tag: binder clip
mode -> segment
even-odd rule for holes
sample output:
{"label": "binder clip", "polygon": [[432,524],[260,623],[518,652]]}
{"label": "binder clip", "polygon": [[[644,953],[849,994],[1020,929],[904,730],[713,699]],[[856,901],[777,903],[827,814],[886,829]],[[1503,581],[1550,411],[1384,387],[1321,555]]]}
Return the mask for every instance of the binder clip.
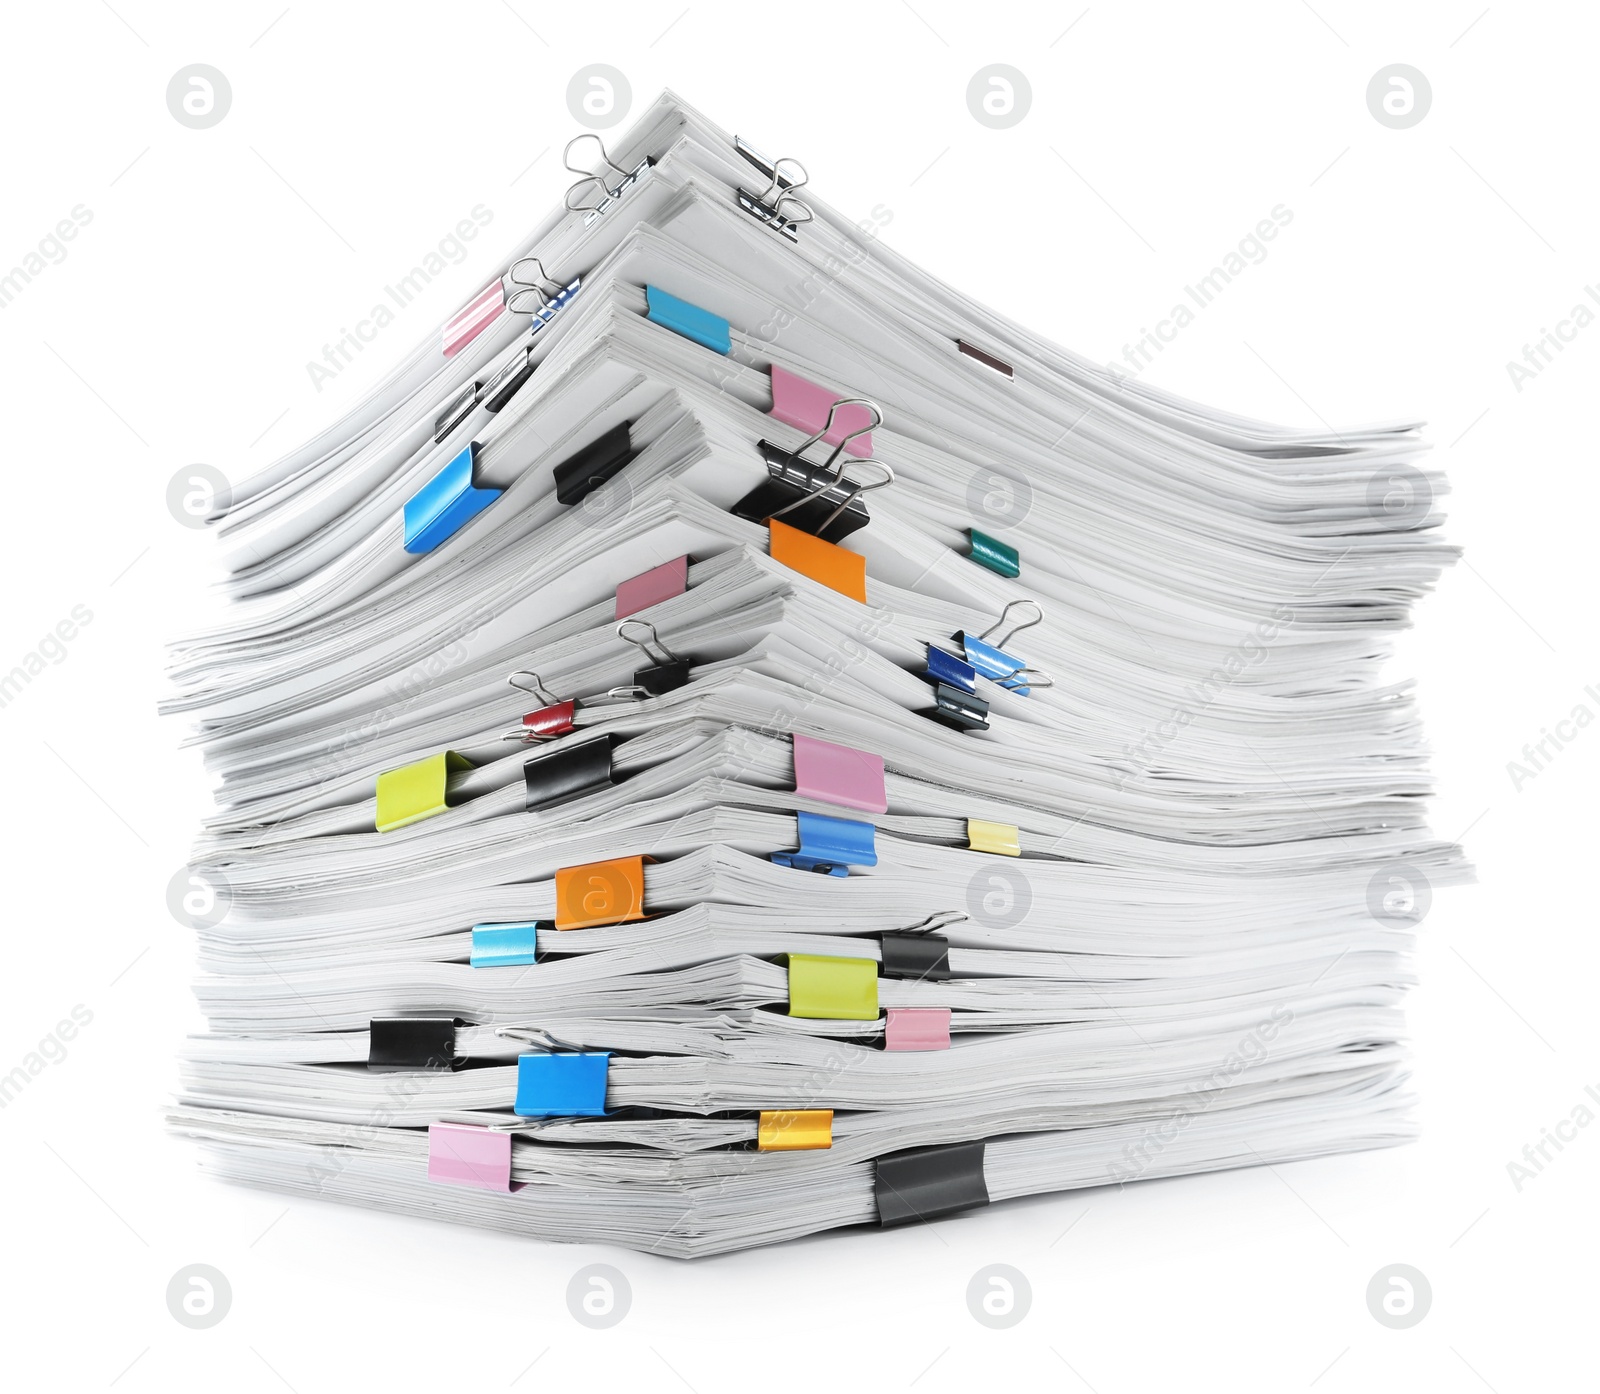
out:
{"label": "binder clip", "polygon": [[368,1070],[379,1073],[392,1073],[422,1071],[446,1071],[453,1068],[455,1056],[456,1026],[454,1018],[445,1016],[381,1017],[370,1019]]}
{"label": "binder clip", "polygon": [[849,866],[874,866],[878,863],[875,848],[875,828],[873,824],[800,811],[796,815],[800,846],[795,852],[776,852],[769,855],[773,863],[795,869],[842,877],[848,875]]}
{"label": "binder clip", "polygon": [[958,338],[956,344],[959,353],[989,368],[1008,380],[1014,379],[1014,369],[1004,361],[965,341]]}
{"label": "binder clip", "polygon": [[384,833],[417,822],[445,811],[450,806],[449,783],[451,776],[473,769],[470,760],[456,752],[446,750],[399,768],[377,775],[375,791],[375,830]]}
{"label": "binder clip", "polygon": [[441,332],[443,357],[450,358],[467,346],[497,319],[506,307],[506,296],[503,281],[497,280],[488,286],[444,325]]}
{"label": "binder clip", "polygon": [[517,1082],[513,1113],[522,1118],[595,1117],[605,1115],[605,1098],[610,1052],[579,1052],[575,1053],[526,1054],[518,1057]]}
{"label": "binder clip", "polygon": [[[548,274],[539,258],[531,256],[516,261],[506,277],[511,287],[505,307],[513,313],[529,314],[532,318],[530,333],[535,333],[552,319],[557,312],[565,307],[581,288],[581,277],[576,277],[564,284]],[[533,276],[532,268],[537,268],[537,276]]]}
{"label": "binder clip", "polygon": [[486,1126],[435,1122],[429,1125],[427,1177],[429,1181],[469,1186],[508,1194],[522,1188],[511,1181],[512,1136],[510,1132]]}
{"label": "binder clip", "polygon": [[481,404],[489,414],[498,413],[532,375],[536,366],[531,345],[522,345],[501,369],[488,379],[475,380],[463,386],[435,418],[434,442],[441,443]]}
{"label": "binder clip", "polygon": [[555,878],[556,909],[554,923],[557,930],[599,927],[644,919],[644,856],[637,854],[605,861],[558,869]]}
{"label": "binder clip", "polygon": [[614,619],[620,621],[638,612],[685,593],[687,589],[687,572],[692,559],[686,554],[646,571],[619,584],[616,591]]}
{"label": "binder clip", "polygon": [[925,678],[936,684],[945,684],[969,694],[976,694],[977,668],[937,646],[929,645],[925,669]]}
{"label": "binder clip", "polygon": [[537,959],[539,933],[554,930],[553,921],[528,921],[474,925],[471,931],[470,965],[473,969],[533,965]]}
{"label": "binder clip", "polygon": [[951,1010],[947,1008],[890,1008],[886,1013],[883,1050],[892,1052],[907,1051],[923,1052],[950,1049]]}
{"label": "binder clip", "polygon": [[[839,462],[850,442],[866,436],[883,421],[880,408],[866,398],[842,398],[831,404],[824,424],[792,452],[763,439],[758,444],[769,473],[768,480],[756,486],[733,506],[734,515],[762,524],[787,515],[786,524],[824,541],[837,543],[871,521],[861,495],[894,483],[893,468],[877,460]],[[872,420],[840,437],[828,457],[819,464],[804,459],[806,450],[834,433],[834,417],[842,407],[860,406],[870,411]],[[854,463],[870,463],[885,476],[880,481],[865,485],[845,477]]]}
{"label": "binder clip", "polygon": [[[1021,695],[1029,695],[1032,688],[1054,686],[1053,678],[1039,670],[1027,667],[1023,660],[1005,652],[1003,647],[1015,634],[1042,622],[1042,609],[1035,600],[1025,599],[1009,602],[1002,611],[999,620],[981,635],[975,636],[961,630],[952,638],[961,645],[967,661],[978,673]],[[1033,619],[1006,627],[1009,612],[1018,606],[1031,607],[1035,615]],[[989,639],[998,633],[1000,637],[990,644]]]}
{"label": "binder clip", "polygon": [[987,730],[989,706],[986,701],[951,685],[939,682],[934,689],[935,706],[931,714],[934,720],[959,731]]}
{"label": "binder clip", "polygon": [[525,343],[519,347],[508,362],[492,377],[484,383],[478,394],[478,399],[490,414],[498,413],[532,375],[537,365],[533,357],[533,347]]}
{"label": "binder clip", "polygon": [[1020,555],[1017,549],[974,528],[968,528],[968,555],[971,560],[1006,578],[1016,578],[1020,573]]}
{"label": "binder clip", "polygon": [[1020,830],[1015,826],[968,818],[966,822],[969,849],[1003,856],[1020,857],[1022,853],[1020,842]]}
{"label": "binder clip", "polygon": [[585,741],[550,751],[527,760],[524,765],[525,787],[525,811],[534,811],[562,803],[613,784],[612,739],[607,733]]}
{"label": "binder clip", "polygon": [[[633,687],[640,696],[656,697],[688,685],[692,661],[678,656],[665,645],[651,622],[631,616],[616,625],[617,636],[634,645],[651,661],[651,666],[635,670],[633,677]],[[649,640],[636,638],[626,631],[630,626],[639,626],[649,631]],[[613,689],[619,693],[628,689]]]}
{"label": "binder clip", "polygon": [[479,400],[484,387],[483,381],[475,380],[465,385],[446,404],[442,411],[435,416],[434,443],[439,445],[462,422],[468,417]]}
{"label": "binder clip", "polygon": [[822,438],[827,445],[843,445],[847,453],[863,458],[870,457],[873,452],[869,426],[865,435],[856,429],[873,408],[852,401],[842,410],[837,410],[843,401],[840,395],[776,364],[769,366],[770,389],[773,401],[769,415],[800,431],[811,432],[821,423],[824,434]]}
{"label": "binder clip", "polygon": [[865,558],[840,546],[796,529],[779,520],[769,520],[769,554],[773,560],[820,584],[862,604],[866,604]]}
{"label": "binder clip", "polygon": [[[791,242],[798,242],[797,227],[815,219],[814,210],[793,192],[808,183],[808,175],[799,161],[791,157],[781,157],[773,161],[762,155],[741,138],[735,138],[736,150],[770,181],[759,194],[740,188],[735,195],[737,206]],[[783,173],[786,166],[797,172],[797,177]]]}
{"label": "binder clip", "polygon": [[875,1167],[875,1195],[881,1227],[930,1219],[989,1204],[990,1197],[984,1174],[985,1142],[981,1141],[913,1149],[876,1158]]}
{"label": "binder clip", "polygon": [[727,320],[692,303],[670,294],[651,283],[645,286],[647,309],[647,318],[717,353],[725,355],[731,353],[731,329]]}
{"label": "binder clip", "polygon": [[556,739],[575,730],[575,716],[582,710],[621,700],[629,700],[640,695],[637,688],[623,687],[611,689],[600,698],[580,699],[560,699],[543,684],[538,674],[528,670],[518,670],[508,676],[508,683],[518,689],[534,695],[545,705],[523,716],[519,725],[502,734],[502,739],[507,741],[538,742]]}
{"label": "binder clip", "polygon": [[925,678],[933,684],[935,705],[932,715],[934,719],[957,730],[988,730],[988,703],[976,695],[977,670],[970,664],[931,644],[928,649]]}
{"label": "binder clip", "polygon": [[887,811],[885,763],[882,757],[796,733],[792,738],[796,793],[825,802],[881,815]]}
{"label": "binder clip", "polygon": [[410,554],[424,554],[437,548],[496,500],[503,490],[478,487],[474,482],[478,442],[471,442],[405,503],[403,510],[403,550]]}
{"label": "binder clip", "polygon": [[788,986],[789,1016],[807,1019],[876,1021],[879,1013],[877,964],[872,959],[800,954],[788,954]]}
{"label": "binder clip", "polygon": [[[568,189],[564,200],[568,211],[586,213],[583,226],[588,227],[613,206],[638,182],[653,164],[653,160],[647,156],[631,169],[626,169],[611,160],[600,137],[592,132],[586,132],[570,140],[564,150],[564,164],[568,171],[583,176]],[[594,140],[605,168],[598,171],[586,170],[571,164],[571,150],[583,140]],[[575,203],[572,196],[580,189],[589,189],[583,201]],[[616,178],[608,183],[607,169]]]}
{"label": "binder clip", "polygon": [[922,926],[903,931],[883,933],[880,937],[882,975],[887,978],[915,981],[946,981],[952,976],[948,960],[949,941],[946,937],[933,931],[948,922],[935,922],[931,920]]}
{"label": "binder clip", "polygon": [[635,456],[630,437],[631,423],[624,421],[609,429],[595,440],[554,467],[553,474],[558,502],[567,506],[576,505],[622,470]]}
{"label": "binder clip", "polygon": [[759,1151],[800,1150],[824,1150],[832,1147],[831,1126],[834,1111],[825,1109],[771,1110],[759,1113],[757,1143]]}

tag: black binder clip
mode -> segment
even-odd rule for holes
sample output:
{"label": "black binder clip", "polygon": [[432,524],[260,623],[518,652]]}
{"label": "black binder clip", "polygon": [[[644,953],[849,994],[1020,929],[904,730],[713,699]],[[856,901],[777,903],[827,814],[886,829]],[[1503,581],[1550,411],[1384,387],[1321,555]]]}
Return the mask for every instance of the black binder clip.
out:
{"label": "black binder clip", "polygon": [[[674,654],[660,638],[652,622],[631,616],[616,625],[617,636],[638,647],[651,662],[651,666],[636,670],[633,675],[633,688],[636,696],[656,697],[688,685],[692,661]],[[649,631],[649,640],[636,638],[626,631],[632,626],[639,626]],[[627,688],[612,689],[612,696],[628,693]]]}
{"label": "black binder clip", "polygon": [[983,730],[988,728],[989,703],[976,696],[977,669],[939,647],[929,644],[925,678],[933,684],[935,705],[930,715],[936,720],[957,730]]}
{"label": "black binder clip", "polygon": [[[814,210],[793,192],[808,183],[808,175],[799,161],[791,157],[781,157],[774,161],[761,154],[741,138],[735,137],[735,149],[770,181],[761,193],[752,193],[740,187],[735,196],[739,208],[792,242],[798,242],[797,227],[815,219]],[[797,178],[783,172],[786,166],[798,172]]]}
{"label": "black binder clip", "polygon": [[949,941],[942,935],[929,933],[886,933],[881,936],[882,977],[918,981],[945,981],[951,977],[948,956]]}
{"label": "black binder clip", "polygon": [[441,443],[455,428],[468,417],[481,399],[485,386],[483,380],[475,380],[464,385],[449,401],[435,419],[434,443]]}
{"label": "black binder clip", "polygon": [[[569,211],[586,213],[583,226],[587,227],[617,203],[654,163],[648,155],[629,171],[611,160],[600,137],[588,131],[570,140],[564,150],[564,164],[568,171],[583,176],[566,191],[565,204]],[[571,151],[575,145],[588,138],[595,141],[606,169],[592,171],[571,165]],[[589,189],[583,201],[575,203],[572,196],[580,189]],[[607,169],[616,177],[608,182]]]}
{"label": "black binder clip", "polygon": [[984,1174],[985,1142],[981,1141],[913,1149],[876,1158],[874,1193],[881,1227],[916,1221],[925,1221],[989,1204],[990,1198]]}
{"label": "black binder clip", "polygon": [[931,714],[933,719],[956,730],[987,730],[989,706],[987,701],[942,682],[934,686],[935,706]]}
{"label": "black binder clip", "polygon": [[631,423],[624,421],[609,429],[594,441],[554,467],[553,473],[558,503],[569,506],[577,504],[620,472],[638,453],[632,449],[630,431]]}
{"label": "black binder clip", "polygon": [[388,1073],[423,1071],[446,1071],[453,1068],[455,1057],[456,1023],[454,1017],[383,1017],[370,1019],[368,1069],[373,1072]]}
{"label": "black binder clip", "polygon": [[601,735],[593,739],[543,753],[527,760],[524,765],[525,787],[525,811],[533,811],[561,803],[614,784],[611,735]]}
{"label": "black binder clip", "polygon": [[882,977],[918,981],[946,981],[952,976],[948,961],[949,939],[936,931],[968,918],[963,913],[940,912],[905,930],[881,934],[881,973]]}
{"label": "black binder clip", "polygon": [[[840,460],[847,443],[882,424],[882,413],[876,404],[865,398],[845,398],[831,404],[824,426],[791,452],[764,439],[757,443],[770,475],[733,506],[734,515],[759,524],[781,516],[791,526],[828,542],[837,543],[871,521],[862,495],[894,483],[893,468],[877,459]],[[838,408],[848,405],[863,405],[871,411],[874,420],[842,438],[825,461],[816,464],[803,458],[806,451],[827,436]],[[854,465],[869,465],[885,477],[866,485],[845,477]]]}

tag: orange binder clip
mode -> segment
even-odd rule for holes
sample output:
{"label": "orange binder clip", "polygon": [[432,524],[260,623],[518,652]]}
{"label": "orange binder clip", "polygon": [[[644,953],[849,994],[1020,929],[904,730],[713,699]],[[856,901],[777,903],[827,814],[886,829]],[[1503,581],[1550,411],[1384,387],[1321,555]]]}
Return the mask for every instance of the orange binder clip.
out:
{"label": "orange binder clip", "polygon": [[769,523],[771,557],[793,570],[861,603],[866,604],[865,557],[773,519]]}
{"label": "orange binder clip", "polygon": [[636,855],[557,870],[555,879],[556,893],[555,927],[559,930],[604,926],[645,918],[643,856]]}

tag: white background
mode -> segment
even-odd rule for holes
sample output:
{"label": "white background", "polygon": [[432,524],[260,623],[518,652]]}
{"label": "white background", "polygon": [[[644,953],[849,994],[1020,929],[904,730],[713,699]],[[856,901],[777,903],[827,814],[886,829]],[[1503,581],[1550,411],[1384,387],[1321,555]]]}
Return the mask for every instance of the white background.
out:
{"label": "white background", "polygon": [[[0,312],[7,458],[0,671],[22,661],[79,604],[94,618],[0,715],[6,774],[7,967],[0,979],[0,1074],[24,1060],[77,1004],[94,1018],[0,1113],[6,1184],[3,1360],[16,1387],[252,1390],[427,1387],[956,1388],[1021,1381],[1070,1390],[1553,1390],[1591,1379],[1599,1127],[1582,1128],[1519,1193],[1506,1168],[1600,1084],[1594,1015],[1594,727],[1516,790],[1506,764],[1580,702],[1600,714],[1593,603],[1596,326],[1518,392],[1505,367],[1597,284],[1595,12],[1583,4],[1306,3],[832,4],[292,4],[68,0],[5,10],[0,274],[81,204],[93,221]],[[1293,223],[1163,354],[1151,379],[1212,405],[1302,425],[1421,415],[1452,482],[1449,531],[1467,555],[1420,609],[1393,676],[1415,676],[1436,757],[1435,830],[1465,840],[1482,885],[1438,896],[1423,928],[1422,987],[1412,999],[1425,1137],[1407,1149],[1005,1204],[933,1227],[846,1233],[688,1266],[617,1250],[557,1247],[218,1185],[159,1124],[181,1035],[194,1028],[191,935],[168,916],[164,897],[209,795],[179,723],[157,721],[163,643],[194,622],[212,541],[168,515],[167,481],[197,460],[241,479],[327,422],[487,281],[495,262],[562,194],[568,79],[596,61],[627,74],[635,115],[666,85],[769,152],[803,158],[822,197],[852,217],[888,205],[887,243],[1084,354],[1112,360],[1280,203]],[[319,394],[304,367],[480,203],[493,223],[353,366]],[[597,1260],[626,1273],[633,1308],[613,1330],[590,1331],[567,1314],[567,1280]],[[1366,1310],[1367,1280],[1395,1261],[1428,1275],[1432,1310],[1411,1330],[1386,1330]],[[227,1274],[233,1307],[214,1329],[186,1330],[166,1310],[168,1279],[196,1261]],[[967,1313],[967,1281],[991,1262],[1027,1275],[1033,1308],[1016,1327],[989,1331]],[[1367,81],[1395,61],[1427,74],[1433,106],[1416,127],[1392,131],[1368,113]],[[1033,87],[1026,119],[997,132],[968,114],[967,81],[995,61],[1021,69]],[[185,129],[167,111],[168,79],[198,61],[228,76],[233,105],[211,130]]]}

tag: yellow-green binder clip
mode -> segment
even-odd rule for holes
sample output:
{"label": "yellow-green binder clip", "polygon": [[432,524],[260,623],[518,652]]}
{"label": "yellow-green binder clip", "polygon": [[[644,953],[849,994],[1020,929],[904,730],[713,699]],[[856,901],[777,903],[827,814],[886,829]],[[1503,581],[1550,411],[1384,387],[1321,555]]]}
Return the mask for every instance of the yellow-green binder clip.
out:
{"label": "yellow-green binder clip", "polygon": [[789,983],[789,1015],[809,1019],[854,1020],[875,1020],[878,1016],[878,962],[871,959],[811,955],[789,954],[788,959]]}
{"label": "yellow-green binder clip", "polygon": [[470,761],[453,751],[443,751],[414,763],[379,775],[376,784],[376,830],[386,832],[422,820],[445,810],[449,805],[447,790],[449,775],[472,769]]}

